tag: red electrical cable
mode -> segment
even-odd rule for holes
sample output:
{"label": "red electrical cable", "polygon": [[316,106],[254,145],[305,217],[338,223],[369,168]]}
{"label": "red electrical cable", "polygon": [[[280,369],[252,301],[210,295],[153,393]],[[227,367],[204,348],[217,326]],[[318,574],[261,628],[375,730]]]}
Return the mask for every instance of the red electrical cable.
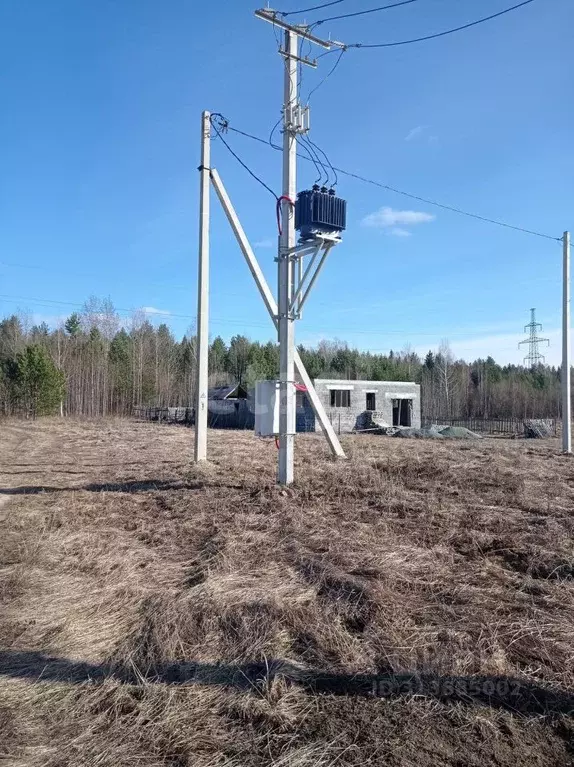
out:
{"label": "red electrical cable", "polygon": [[278,450],[280,449],[279,439],[276,435],[275,440],[275,445]]}
{"label": "red electrical cable", "polygon": [[277,222],[279,235],[282,236],[281,212],[281,202],[285,201],[289,202],[292,207],[294,207],[294,202],[286,195],[282,195],[277,198],[276,209]]}

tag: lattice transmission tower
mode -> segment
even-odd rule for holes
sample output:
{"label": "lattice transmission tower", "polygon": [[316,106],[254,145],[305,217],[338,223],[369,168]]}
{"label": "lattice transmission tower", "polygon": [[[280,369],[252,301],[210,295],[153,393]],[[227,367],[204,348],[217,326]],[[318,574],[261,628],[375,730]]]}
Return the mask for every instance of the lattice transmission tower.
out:
{"label": "lattice transmission tower", "polygon": [[529,332],[529,338],[518,343],[519,349],[523,344],[528,344],[528,354],[524,358],[525,365],[529,367],[535,367],[545,362],[545,357],[539,352],[539,345],[545,343],[548,347],[550,344],[549,339],[537,336],[537,332],[542,330],[542,324],[536,322],[535,317],[535,308],[531,308],[531,322],[524,327],[525,332]]}

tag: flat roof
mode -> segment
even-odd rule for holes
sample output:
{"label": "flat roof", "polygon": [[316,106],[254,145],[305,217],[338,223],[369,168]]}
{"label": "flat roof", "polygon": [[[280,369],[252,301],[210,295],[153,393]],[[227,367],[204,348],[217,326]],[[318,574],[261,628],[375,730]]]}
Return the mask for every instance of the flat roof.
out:
{"label": "flat roof", "polygon": [[406,386],[421,386],[415,382],[395,381],[377,381],[358,379],[325,379],[317,378],[313,380],[315,383],[339,385],[353,385],[351,386],[362,385],[371,386],[375,387],[383,385],[397,387]]}

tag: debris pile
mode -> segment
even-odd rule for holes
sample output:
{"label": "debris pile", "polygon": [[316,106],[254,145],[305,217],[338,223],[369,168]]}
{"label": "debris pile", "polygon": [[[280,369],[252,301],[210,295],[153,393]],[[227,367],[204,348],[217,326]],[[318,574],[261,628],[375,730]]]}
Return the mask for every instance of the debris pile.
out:
{"label": "debris pile", "polygon": [[530,419],[524,421],[524,436],[527,438],[547,438],[553,436],[554,429],[553,428],[553,424],[551,420],[543,419]]}
{"label": "debris pile", "polygon": [[482,439],[482,436],[464,427],[454,426],[447,426],[431,425],[433,426],[420,428],[408,427],[392,427],[394,433],[390,434],[390,429],[380,433],[385,433],[389,436],[393,436],[401,438],[418,439],[462,439],[471,440]]}
{"label": "debris pile", "polygon": [[482,439],[481,435],[468,429],[469,428],[458,426],[450,426],[443,428],[438,427],[440,432],[443,437],[457,439]]}
{"label": "debris pile", "polygon": [[394,432],[393,436],[401,438],[418,439],[426,438],[437,439],[443,439],[444,435],[434,426],[432,427],[421,428],[407,427],[394,427]]}

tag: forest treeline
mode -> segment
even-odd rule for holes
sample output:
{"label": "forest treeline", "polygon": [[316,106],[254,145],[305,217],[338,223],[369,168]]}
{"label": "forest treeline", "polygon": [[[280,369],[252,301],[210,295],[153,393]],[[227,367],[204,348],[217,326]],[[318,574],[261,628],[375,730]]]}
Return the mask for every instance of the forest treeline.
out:
{"label": "forest treeline", "polygon": [[[91,298],[81,312],[73,313],[55,330],[45,324],[31,325],[15,314],[0,321],[0,412],[5,415],[35,416],[56,413],[79,416],[130,415],[134,406],[191,406],[194,398],[196,359],[196,339],[192,331],[178,341],[165,323],[154,326],[144,312],[135,312],[129,322],[122,321],[110,301]],[[422,385],[422,415],[429,417],[552,417],[560,414],[560,370],[546,366],[530,369],[514,365],[500,366],[490,357],[469,363],[454,358],[446,341],[422,359],[409,348],[382,354],[358,351],[340,340],[321,342],[314,348],[299,347],[300,354],[311,377],[375,380],[415,381]],[[237,381],[250,388],[257,380],[277,377],[279,361],[278,348],[274,342],[261,343],[237,334],[227,343],[219,336],[211,341],[209,353],[210,386]]]}

